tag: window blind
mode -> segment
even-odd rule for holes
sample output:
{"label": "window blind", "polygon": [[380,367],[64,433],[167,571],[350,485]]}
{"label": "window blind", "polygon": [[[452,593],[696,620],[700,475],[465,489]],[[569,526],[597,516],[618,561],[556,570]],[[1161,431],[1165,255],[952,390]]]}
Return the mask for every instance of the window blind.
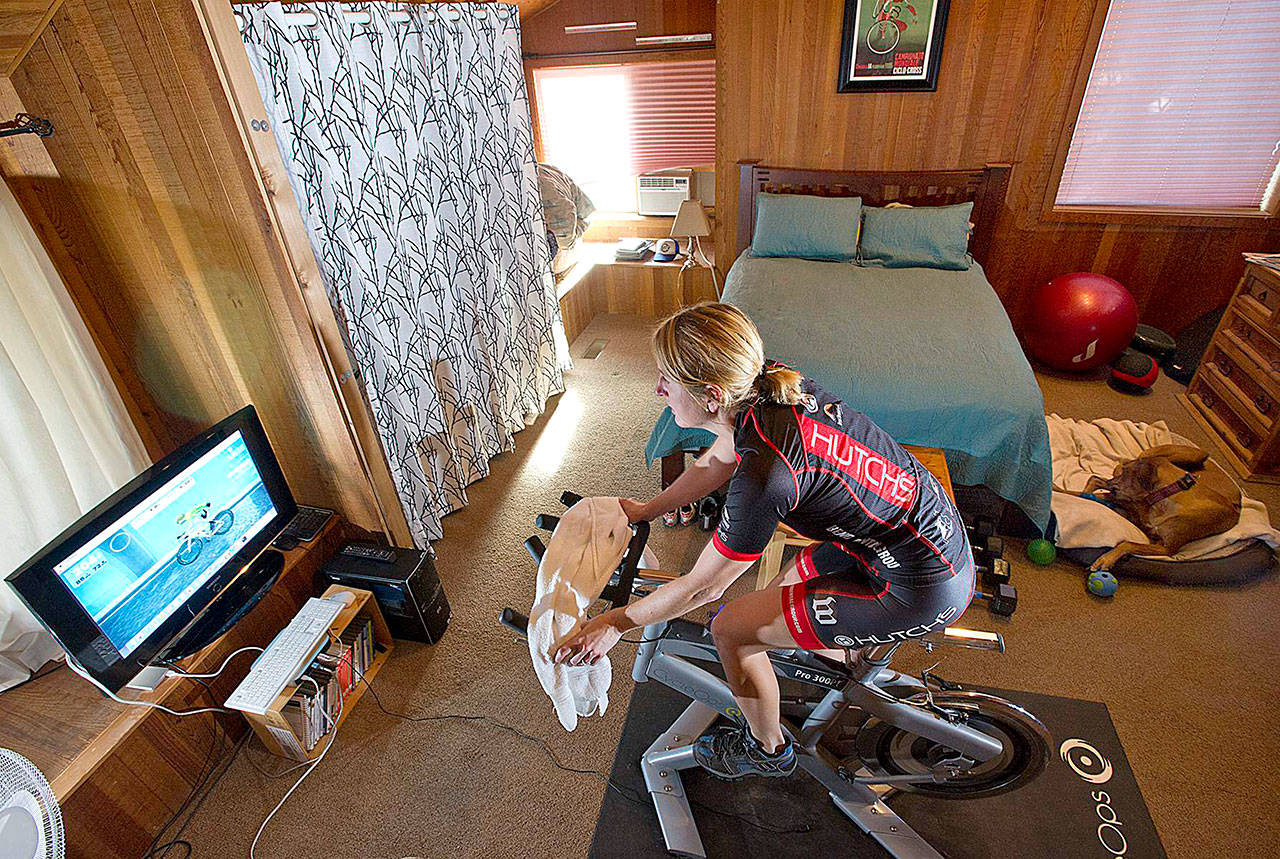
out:
{"label": "window blind", "polygon": [[1275,0],[1112,0],[1070,145],[1056,199],[1058,205],[1105,205],[1205,209],[1222,208],[1260,210],[1271,206],[1280,154],[1280,3]]}
{"label": "window blind", "polygon": [[712,164],[715,159],[715,60],[698,60],[534,69],[539,128],[545,159],[577,178],[584,172],[610,171],[631,176],[651,170]]}

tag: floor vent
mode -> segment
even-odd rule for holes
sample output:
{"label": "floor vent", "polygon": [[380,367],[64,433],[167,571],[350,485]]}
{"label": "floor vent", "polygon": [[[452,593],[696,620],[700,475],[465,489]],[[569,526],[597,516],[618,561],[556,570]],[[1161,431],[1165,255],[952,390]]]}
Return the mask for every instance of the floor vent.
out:
{"label": "floor vent", "polygon": [[603,351],[608,343],[607,339],[597,339],[588,346],[582,357],[585,359],[596,359]]}

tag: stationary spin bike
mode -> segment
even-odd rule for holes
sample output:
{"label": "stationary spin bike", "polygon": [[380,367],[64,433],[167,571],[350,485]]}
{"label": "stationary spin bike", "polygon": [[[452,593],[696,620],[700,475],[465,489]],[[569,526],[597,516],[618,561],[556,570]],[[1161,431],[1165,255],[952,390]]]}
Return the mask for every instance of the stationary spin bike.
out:
{"label": "stationary spin bike", "polygon": [[[795,742],[799,767],[826,789],[837,808],[897,859],[943,859],[937,852],[883,801],[896,790],[946,798],[983,797],[1015,789],[1037,777],[1050,757],[1050,735],[1042,723],[1025,709],[1000,697],[965,689],[924,672],[920,679],[889,669],[890,661],[902,643],[912,642],[931,652],[941,644],[1004,652],[1000,634],[953,627],[919,637],[847,650],[843,663],[803,650],[778,650],[768,653],[776,674],[812,688],[815,694],[792,697],[782,706],[782,727]],[[707,626],[679,619],[645,626],[633,669],[635,682],[658,681],[694,699],[673,724],[651,744],[639,762],[669,852],[683,856],[706,857],[679,772],[696,766],[691,744],[722,715],[741,724],[744,720],[725,681],[694,662],[719,663],[719,657]],[[648,522],[635,523],[625,556],[600,597],[618,606],[674,577],[671,573],[637,568],[650,531]],[[857,726],[852,742],[823,742],[838,722]],[[507,607],[500,621],[523,635],[528,618]],[[534,535],[524,545],[539,563],[545,546]],[[535,521],[539,528],[554,530],[557,518],[543,514]],[[581,497],[566,491],[560,500],[569,507]]]}

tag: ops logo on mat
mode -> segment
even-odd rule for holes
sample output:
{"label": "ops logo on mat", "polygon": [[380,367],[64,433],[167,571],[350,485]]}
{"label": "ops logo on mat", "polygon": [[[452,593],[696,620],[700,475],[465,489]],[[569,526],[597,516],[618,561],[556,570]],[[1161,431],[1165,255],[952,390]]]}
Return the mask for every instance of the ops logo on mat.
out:
{"label": "ops logo on mat", "polygon": [[1113,772],[1112,764],[1092,745],[1078,738],[1066,739],[1061,745],[1059,752],[1062,759],[1079,777],[1093,784],[1103,784],[1111,779]]}

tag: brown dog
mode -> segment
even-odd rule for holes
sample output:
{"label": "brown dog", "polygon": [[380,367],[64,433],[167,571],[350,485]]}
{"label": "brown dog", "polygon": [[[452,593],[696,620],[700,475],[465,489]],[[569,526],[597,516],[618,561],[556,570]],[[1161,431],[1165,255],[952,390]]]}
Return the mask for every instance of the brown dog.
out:
{"label": "brown dog", "polygon": [[1092,563],[1091,570],[1108,570],[1128,554],[1173,555],[1189,542],[1229,530],[1238,523],[1242,495],[1234,482],[1218,467],[1207,463],[1208,454],[1195,446],[1170,444],[1149,449],[1135,459],[1117,464],[1111,480],[1091,476],[1083,492],[1098,495],[1113,505],[1152,539],[1148,544],[1124,541]]}

